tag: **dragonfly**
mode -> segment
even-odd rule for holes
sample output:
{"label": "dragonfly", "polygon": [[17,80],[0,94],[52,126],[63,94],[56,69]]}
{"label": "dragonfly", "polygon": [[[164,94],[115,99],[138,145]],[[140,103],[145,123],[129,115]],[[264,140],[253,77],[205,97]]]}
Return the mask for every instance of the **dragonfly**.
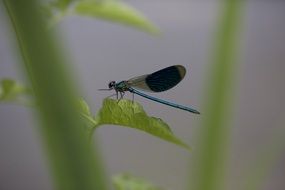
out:
{"label": "dragonfly", "polygon": [[181,65],[173,65],[157,71],[153,73],[140,76],[118,82],[114,81],[109,82],[108,89],[98,89],[101,90],[115,90],[117,98],[120,93],[120,98],[119,100],[123,98],[125,92],[129,92],[140,96],[159,103],[190,112],[196,114],[200,114],[200,112],[193,108],[182,105],[177,104],[169,101],[154,97],[140,91],[151,92],[156,92],[154,93],[166,91],[172,88],[177,85],[181,81],[182,81],[186,73],[185,67]]}

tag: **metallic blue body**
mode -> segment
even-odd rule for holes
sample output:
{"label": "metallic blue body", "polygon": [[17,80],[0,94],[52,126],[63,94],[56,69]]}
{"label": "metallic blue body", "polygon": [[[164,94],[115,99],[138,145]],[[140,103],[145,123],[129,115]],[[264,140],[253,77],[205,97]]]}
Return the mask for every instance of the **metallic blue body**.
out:
{"label": "metallic blue body", "polygon": [[138,95],[143,97],[157,102],[160,103],[176,108],[184,110],[190,112],[197,114],[199,114],[201,113],[196,110],[192,108],[181,105],[174,103],[164,100],[151,96],[150,96],[130,87],[128,89],[129,93],[130,92]]}

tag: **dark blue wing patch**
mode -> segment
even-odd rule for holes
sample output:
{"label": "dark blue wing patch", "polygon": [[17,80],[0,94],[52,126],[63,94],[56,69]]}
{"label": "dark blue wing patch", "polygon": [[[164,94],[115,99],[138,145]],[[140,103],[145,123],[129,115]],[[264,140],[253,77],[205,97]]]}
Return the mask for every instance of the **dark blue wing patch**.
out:
{"label": "dark blue wing patch", "polygon": [[186,71],[186,70],[183,66],[179,65],[174,65],[176,66],[171,66],[158,71],[153,73],[149,75],[145,78],[146,83],[150,89],[154,92],[160,92],[168,90],[175,86],[184,78]]}

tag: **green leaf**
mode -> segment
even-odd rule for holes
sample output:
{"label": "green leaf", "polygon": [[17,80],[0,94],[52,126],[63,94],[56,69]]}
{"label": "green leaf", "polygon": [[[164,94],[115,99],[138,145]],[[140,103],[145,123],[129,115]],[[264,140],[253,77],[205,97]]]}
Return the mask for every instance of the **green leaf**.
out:
{"label": "green leaf", "polygon": [[136,177],[133,176],[129,174],[119,174],[121,175],[114,176],[112,180],[115,190],[162,190],[162,188],[155,186],[149,182],[146,181],[146,180]]}
{"label": "green leaf", "polygon": [[174,135],[168,125],[164,121],[159,118],[151,117],[146,114],[141,105],[135,102],[125,99],[119,101],[106,98],[103,103],[103,106],[98,113],[95,119],[100,125],[106,124],[117,125],[128,127],[140,130],[158,137],[167,141],[181,146],[190,150],[189,146]]}
{"label": "green leaf", "polygon": [[86,115],[91,116],[91,114],[90,109],[88,105],[84,99],[81,98],[78,100],[79,108],[81,111],[81,113]]}
{"label": "green leaf", "polygon": [[96,128],[98,126],[98,122],[94,120],[94,119],[91,113],[88,105],[84,99],[80,98],[78,101],[78,104],[79,112],[84,119],[84,121],[87,127],[88,131],[92,132],[94,128]]}
{"label": "green leaf", "polygon": [[9,79],[4,79],[0,81],[0,102],[3,101],[19,101],[24,100],[25,96],[29,94],[29,95],[31,94],[31,90],[27,88],[13,80]]}
{"label": "green leaf", "polygon": [[67,16],[76,14],[79,15],[96,18],[103,19],[109,21],[115,22],[133,27],[140,30],[154,34],[160,34],[159,29],[152,24],[144,15],[134,8],[125,3],[124,3],[119,0],[59,0],[57,1],[53,1],[44,6],[42,9],[45,16],[48,20],[48,25],[52,26],[59,22]]}
{"label": "green leaf", "polygon": [[76,14],[103,19],[110,21],[128,25],[141,30],[155,34],[159,34],[159,30],[145,17],[138,11],[132,7],[118,0],[105,0],[99,1],[93,0],[88,0],[84,1],[80,1],[75,5],[74,10]]}

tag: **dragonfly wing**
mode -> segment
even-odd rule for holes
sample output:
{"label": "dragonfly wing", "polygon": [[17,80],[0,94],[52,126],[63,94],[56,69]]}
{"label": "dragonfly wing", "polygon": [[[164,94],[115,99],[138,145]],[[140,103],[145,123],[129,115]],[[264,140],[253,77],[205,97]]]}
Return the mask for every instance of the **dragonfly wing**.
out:
{"label": "dragonfly wing", "polygon": [[136,77],[130,79],[127,81],[129,85],[135,88],[140,89],[144,91],[151,92],[153,92],[148,86],[146,83],[146,77],[149,75],[144,75]]}
{"label": "dragonfly wing", "polygon": [[179,65],[175,65],[163,69],[148,75],[144,75],[137,77],[128,80],[129,85],[135,88],[141,89],[145,91],[156,92],[160,92],[168,90],[172,88],[178,84],[184,77],[186,73],[186,70],[183,66]]}

